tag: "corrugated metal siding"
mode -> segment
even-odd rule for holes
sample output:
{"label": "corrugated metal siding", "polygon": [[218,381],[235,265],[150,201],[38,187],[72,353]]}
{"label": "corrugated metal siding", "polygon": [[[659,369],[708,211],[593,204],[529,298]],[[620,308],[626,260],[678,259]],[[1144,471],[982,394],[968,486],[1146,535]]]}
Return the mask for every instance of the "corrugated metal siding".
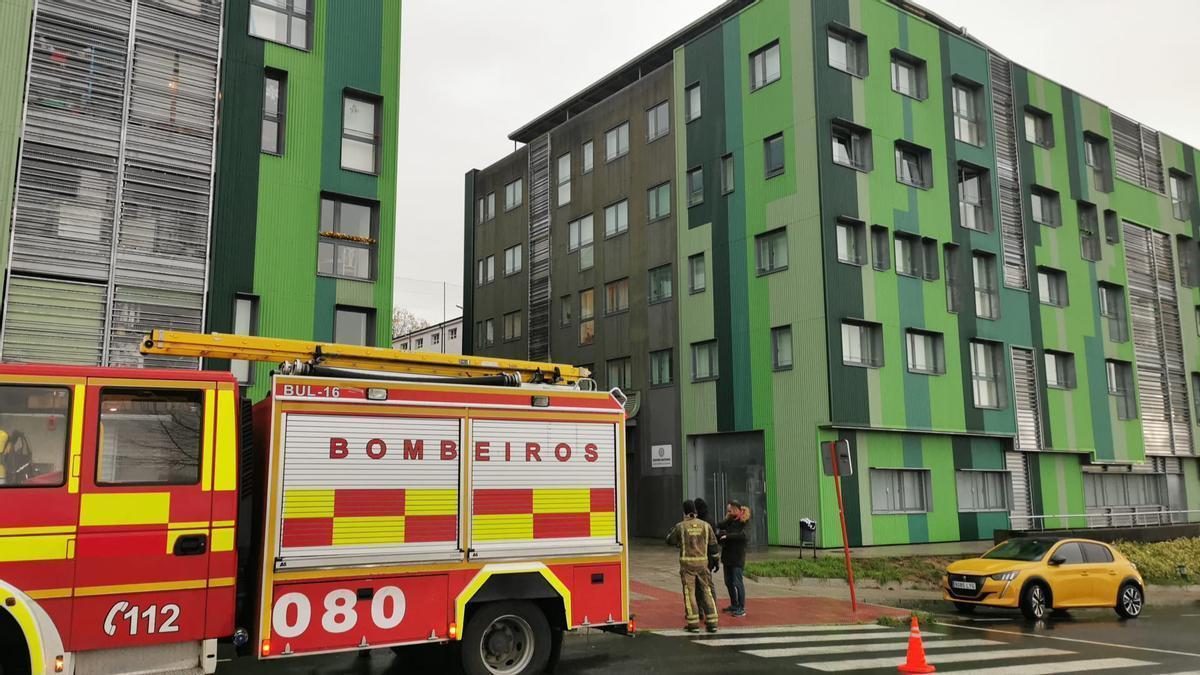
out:
{"label": "corrugated metal siding", "polygon": [[82,365],[100,365],[107,291],[105,285],[29,278],[14,276],[9,278],[4,359],[11,362],[34,362]]}
{"label": "corrugated metal siding", "polygon": [[7,264],[7,246],[15,176],[16,156],[19,143],[33,0],[0,0],[0,62],[7,65],[0,70],[0,91],[12,93],[0,101],[0,270]]}

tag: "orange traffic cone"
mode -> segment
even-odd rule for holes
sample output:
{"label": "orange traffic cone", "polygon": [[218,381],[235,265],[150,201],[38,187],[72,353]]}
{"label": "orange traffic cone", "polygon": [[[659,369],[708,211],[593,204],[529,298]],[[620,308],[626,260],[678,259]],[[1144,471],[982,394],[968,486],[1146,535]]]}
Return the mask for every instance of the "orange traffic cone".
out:
{"label": "orange traffic cone", "polygon": [[911,628],[908,646],[906,662],[898,667],[898,671],[906,673],[931,673],[936,671],[935,667],[927,663],[921,635],[917,617],[913,614],[911,622]]}

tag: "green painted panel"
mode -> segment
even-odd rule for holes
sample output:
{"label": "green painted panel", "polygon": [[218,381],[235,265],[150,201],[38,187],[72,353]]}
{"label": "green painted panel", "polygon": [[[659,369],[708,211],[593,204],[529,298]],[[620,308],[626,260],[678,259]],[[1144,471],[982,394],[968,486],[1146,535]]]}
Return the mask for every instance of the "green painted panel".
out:
{"label": "green painted panel", "polygon": [[12,202],[15,186],[17,154],[21,132],[22,112],[28,56],[33,0],[0,0],[0,63],[5,65],[0,71],[0,92],[6,92],[0,103],[0,274],[4,271],[8,258],[9,221],[12,213]]}

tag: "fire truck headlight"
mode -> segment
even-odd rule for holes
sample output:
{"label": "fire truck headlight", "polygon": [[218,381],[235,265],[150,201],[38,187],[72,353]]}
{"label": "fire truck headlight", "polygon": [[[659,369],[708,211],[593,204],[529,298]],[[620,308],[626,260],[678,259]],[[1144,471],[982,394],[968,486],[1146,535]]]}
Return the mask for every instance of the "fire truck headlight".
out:
{"label": "fire truck headlight", "polygon": [[387,390],[383,388],[368,388],[367,393],[367,399],[376,401],[387,400],[388,396]]}
{"label": "fire truck headlight", "polygon": [[550,398],[547,396],[540,396],[536,395],[531,397],[531,407],[550,407]]}

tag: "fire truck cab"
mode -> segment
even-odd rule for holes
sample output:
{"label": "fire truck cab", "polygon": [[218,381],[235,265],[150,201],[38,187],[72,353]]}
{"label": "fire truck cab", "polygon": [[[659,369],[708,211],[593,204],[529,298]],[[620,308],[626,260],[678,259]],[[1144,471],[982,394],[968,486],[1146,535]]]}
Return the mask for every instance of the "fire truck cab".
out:
{"label": "fire truck cab", "polygon": [[[564,631],[588,626],[625,633],[629,626],[624,500],[624,412],[619,392],[592,392],[535,371],[505,374],[504,363],[405,364],[390,350],[346,346],[344,360],[335,359],[341,345],[292,344],[295,354],[317,353],[324,363],[357,365],[359,369],[311,368],[273,375],[269,395],[253,407],[239,402],[237,382],[226,372],[0,365],[0,673],[215,672],[218,641],[234,637],[260,659],[443,642],[460,643],[463,666],[470,673],[534,673],[546,668]],[[242,338],[236,350],[214,336],[190,336],[210,358],[264,358],[248,352],[260,338]],[[393,361],[386,374],[363,370],[366,357]],[[276,340],[269,359],[282,353]]]}

